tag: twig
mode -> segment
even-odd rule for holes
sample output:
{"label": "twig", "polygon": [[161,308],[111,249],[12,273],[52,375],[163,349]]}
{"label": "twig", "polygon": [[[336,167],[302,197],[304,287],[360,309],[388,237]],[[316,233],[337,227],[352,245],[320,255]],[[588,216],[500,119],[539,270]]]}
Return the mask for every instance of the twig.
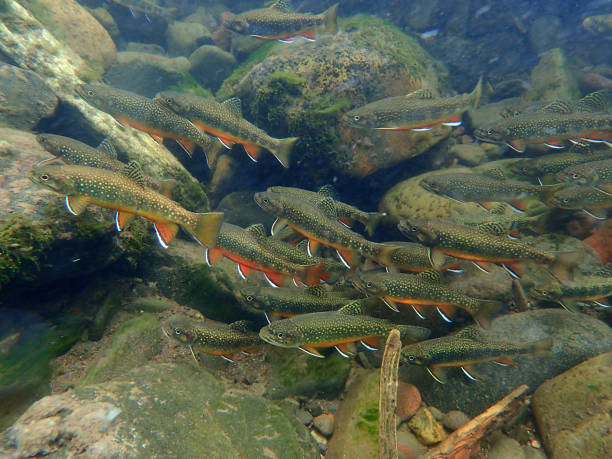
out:
{"label": "twig", "polygon": [[379,434],[378,439],[380,459],[398,459],[396,427],[396,416],[395,414],[397,402],[398,370],[401,347],[402,347],[399,330],[393,329],[390,333],[387,339],[381,365],[379,396]]}

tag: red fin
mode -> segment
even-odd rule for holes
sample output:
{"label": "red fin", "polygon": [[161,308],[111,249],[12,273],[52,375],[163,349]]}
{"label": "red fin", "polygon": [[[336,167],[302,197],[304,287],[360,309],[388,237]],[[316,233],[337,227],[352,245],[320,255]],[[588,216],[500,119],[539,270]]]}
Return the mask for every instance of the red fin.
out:
{"label": "red fin", "polygon": [[253,270],[249,267],[241,264],[237,264],[237,271],[240,277],[244,280],[246,280],[249,275],[252,271]]}
{"label": "red fin", "polygon": [[379,344],[380,338],[372,337],[364,339],[361,340],[361,341],[372,348],[376,348],[377,349],[379,348]]}
{"label": "red fin", "polygon": [[[514,263],[505,263],[504,267],[508,270],[512,271],[511,275],[516,278],[518,275],[518,278],[522,277],[524,273],[524,268],[522,264]],[[512,274],[514,273],[515,275]]]}
{"label": "red fin", "polygon": [[154,141],[159,144],[163,143],[163,138],[159,136],[149,133],[149,134]]}
{"label": "red fin", "polygon": [[261,147],[251,144],[243,144],[243,146],[249,157],[255,162],[257,162],[261,152]]}
{"label": "red fin", "polygon": [[463,372],[467,377],[473,381],[476,381],[480,379],[480,376],[473,366],[469,365],[464,365],[460,367]]}
{"label": "red fin", "polygon": [[206,262],[210,267],[224,256],[222,250],[221,250],[217,248],[208,249],[210,248],[205,248],[205,258]]}
{"label": "red fin", "polygon": [[512,361],[509,357],[503,356],[500,357],[495,359],[494,360],[494,361],[503,365],[513,365],[515,364],[513,360]]}
{"label": "red fin", "polygon": [[225,355],[221,355],[219,356],[230,363],[234,363],[234,356],[231,354],[227,354]]}
{"label": "red fin", "polygon": [[191,157],[196,147],[196,143],[194,141],[186,139],[176,139],[176,141],[188,154]]}
{"label": "red fin", "polygon": [[422,319],[426,319],[426,316],[421,305],[417,305],[411,304],[412,307],[419,316]]}
{"label": "red fin", "polygon": [[353,222],[346,218],[342,217],[337,219],[343,224],[349,228],[352,228],[353,224]]}
{"label": "red fin", "polygon": [[339,353],[344,357],[352,357],[356,355],[357,354],[357,350],[355,342],[348,342],[350,343],[346,343],[338,344],[335,346]]}
{"label": "red fin", "polygon": [[488,211],[492,211],[490,210],[494,207],[488,202],[478,202],[479,205],[483,208]]}
{"label": "red fin", "polygon": [[522,212],[524,212],[527,206],[527,205],[526,201],[516,200],[510,200],[512,201],[508,201],[508,204],[515,210]]}
{"label": "red fin", "polygon": [[315,256],[317,249],[318,248],[320,244],[317,240],[309,239],[307,248],[308,256],[311,257]]}
{"label": "red fin", "polygon": [[337,252],[340,258],[340,259],[347,268],[350,269],[358,265],[360,260],[359,261],[359,256],[357,252],[352,250],[346,249],[337,249]]}
{"label": "red fin", "polygon": [[489,272],[490,274],[490,268],[487,263],[479,261],[472,261],[473,264],[480,270],[488,274]]}
{"label": "red fin", "polygon": [[299,348],[299,349],[308,354],[314,357],[323,358],[325,357],[317,351],[314,347],[305,345],[300,347]]}
{"label": "red fin", "polygon": [[174,238],[178,231],[178,225],[174,223],[164,223],[154,222],[154,226],[156,233],[159,242],[162,247],[166,248],[172,239]]}
{"label": "red fin", "polygon": [[222,137],[217,136],[218,139],[223,145],[225,147],[228,149],[231,149],[235,141]]}
{"label": "red fin", "polygon": [[275,287],[279,287],[283,285],[284,275],[282,274],[272,272],[264,271],[264,275],[266,279],[271,285]]}
{"label": "red fin", "polygon": [[115,217],[115,222],[117,231],[122,231],[127,225],[135,216],[134,214],[123,212],[121,212],[117,211]]}
{"label": "red fin", "polygon": [[306,270],[304,281],[309,286],[314,286],[319,284],[319,281],[323,273],[324,263],[319,263],[319,264],[308,267]]}
{"label": "red fin", "polygon": [[314,29],[312,29],[301,33],[301,36],[307,39],[311,40],[315,40],[315,34]]}
{"label": "red fin", "polygon": [[[445,305],[441,305],[437,307],[439,313],[440,312],[444,314],[443,319],[447,321],[447,319],[449,320],[453,318],[455,314],[455,308],[452,306]],[[445,315],[446,317],[445,319],[444,317]]]}

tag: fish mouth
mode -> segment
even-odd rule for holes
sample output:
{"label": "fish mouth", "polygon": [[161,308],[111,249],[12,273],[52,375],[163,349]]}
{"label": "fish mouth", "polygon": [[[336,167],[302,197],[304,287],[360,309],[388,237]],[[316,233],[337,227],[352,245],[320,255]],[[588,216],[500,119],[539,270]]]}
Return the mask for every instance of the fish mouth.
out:
{"label": "fish mouth", "polygon": [[269,327],[265,327],[261,329],[259,333],[259,337],[264,341],[272,345],[278,346],[282,346],[282,344],[278,343],[273,339],[273,335],[268,328]]}

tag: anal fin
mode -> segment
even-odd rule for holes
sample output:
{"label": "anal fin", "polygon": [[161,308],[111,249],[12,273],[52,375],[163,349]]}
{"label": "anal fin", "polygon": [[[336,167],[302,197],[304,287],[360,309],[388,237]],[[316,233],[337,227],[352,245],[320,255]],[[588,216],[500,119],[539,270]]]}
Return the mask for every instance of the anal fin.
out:
{"label": "anal fin", "polygon": [[356,344],[353,342],[349,343],[336,344],[335,348],[343,357],[348,358],[356,356],[357,352]]}
{"label": "anal fin", "polygon": [[178,231],[178,225],[170,222],[166,223],[154,222],[154,226],[157,237],[160,244],[163,248],[167,248],[172,239],[175,237]]}
{"label": "anal fin", "polygon": [[243,146],[249,158],[255,162],[258,162],[258,159],[261,153],[261,147],[251,144],[243,144]]}
{"label": "anal fin", "polygon": [[469,365],[465,365],[460,367],[462,371],[470,380],[474,381],[478,381],[480,378],[479,374],[477,373],[473,367]]}
{"label": "anal fin", "polygon": [[196,147],[196,143],[194,141],[186,139],[176,139],[176,141],[184,150],[188,155],[190,157],[191,157]]}

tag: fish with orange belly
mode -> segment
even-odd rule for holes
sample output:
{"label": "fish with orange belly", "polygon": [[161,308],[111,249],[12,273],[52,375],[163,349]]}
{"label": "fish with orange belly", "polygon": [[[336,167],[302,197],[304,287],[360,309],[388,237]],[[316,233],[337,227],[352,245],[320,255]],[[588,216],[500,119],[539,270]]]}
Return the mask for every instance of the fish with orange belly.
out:
{"label": "fish with orange belly", "polygon": [[287,348],[298,348],[312,356],[322,358],[323,356],[317,349],[323,347],[334,347],[344,357],[354,356],[357,352],[357,343],[361,342],[366,349],[373,350],[377,348],[381,339],[383,344],[390,331],[397,328],[400,332],[401,341],[407,343],[425,340],[430,334],[430,329],[416,326],[394,324],[386,320],[369,316],[363,314],[363,308],[361,300],[355,300],[336,311],[320,312],[304,314],[273,322],[260,330],[260,337],[271,345]]}
{"label": "fish with orange belly", "polygon": [[71,214],[78,215],[90,204],[115,210],[115,224],[118,231],[122,231],[132,218],[137,215],[153,221],[159,243],[165,248],[176,235],[180,226],[189,233],[201,244],[210,247],[214,247],[223,216],[222,212],[198,213],[190,212],[171,199],[145,186],[142,170],[133,162],[127,166],[125,174],[85,166],[67,165],[44,165],[36,167],[30,172],[29,177],[33,182],[44,186],[58,193],[65,195],[65,204]]}

